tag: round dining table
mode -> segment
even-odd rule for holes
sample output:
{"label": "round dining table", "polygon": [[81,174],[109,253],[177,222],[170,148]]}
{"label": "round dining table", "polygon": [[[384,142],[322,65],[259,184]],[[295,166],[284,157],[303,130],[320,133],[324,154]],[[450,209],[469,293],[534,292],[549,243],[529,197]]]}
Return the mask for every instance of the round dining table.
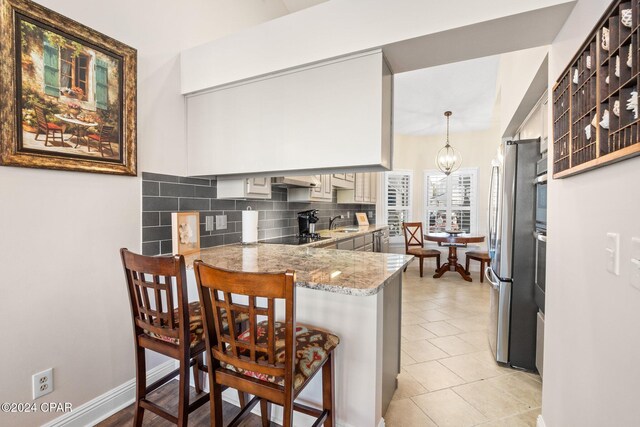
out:
{"label": "round dining table", "polygon": [[90,151],[89,141],[86,137],[86,129],[90,127],[96,127],[99,125],[98,123],[81,121],[76,118],[71,117],[61,114],[55,114],[54,116],[59,119],[69,124],[74,126],[70,137],[66,140],[69,141],[72,137],[76,137],[76,144],[74,148],[77,148],[81,141],[86,141],[87,147],[87,151]]}
{"label": "round dining table", "polygon": [[438,278],[448,271],[456,271],[461,275],[464,280],[471,282],[472,280],[471,276],[466,272],[464,267],[458,263],[457,248],[460,247],[466,247],[468,243],[479,243],[485,240],[484,236],[473,235],[465,233],[451,233],[444,232],[440,233],[429,233],[424,235],[425,240],[437,242],[439,246],[447,246],[449,250],[448,258],[448,262],[444,264],[437,270],[433,277]]}

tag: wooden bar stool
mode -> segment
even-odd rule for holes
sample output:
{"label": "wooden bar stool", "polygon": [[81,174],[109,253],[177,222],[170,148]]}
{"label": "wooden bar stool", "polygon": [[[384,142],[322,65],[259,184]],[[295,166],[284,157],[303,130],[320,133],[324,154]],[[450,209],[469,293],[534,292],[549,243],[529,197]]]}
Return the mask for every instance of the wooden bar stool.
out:
{"label": "wooden bar stool", "polygon": [[[211,395],[211,426],[222,426],[222,386],[228,386],[255,396],[228,426],[238,426],[250,408],[260,400],[263,426],[269,426],[270,402],[284,407],[283,427],[292,427],[294,410],[316,417],[315,426],[334,427],[335,421],[333,351],[339,343],[338,337],[327,332],[296,324],[295,317],[295,274],[292,270],[284,273],[246,273],[226,271],[195,260],[194,267],[205,320],[204,324]],[[316,409],[293,401],[320,369],[322,373],[322,409]],[[238,313],[244,313],[249,315],[249,328],[239,334],[224,330],[223,321],[232,317]],[[275,300],[284,300],[284,321],[275,321]]]}
{"label": "wooden bar stool", "polygon": [[[203,321],[199,302],[188,303],[184,256],[175,256],[153,257],[138,255],[123,248],[120,251],[128,288],[133,322],[136,364],[136,395],[134,421],[134,426],[141,426],[145,410],[149,410],[163,418],[180,426],[187,426],[188,414],[209,401],[209,392],[189,404],[189,367],[193,367],[196,392],[201,394],[200,371],[207,371],[207,367],[203,365],[203,354],[205,350]],[[146,373],[145,352],[147,348],[179,361],[179,368],[150,385],[146,385]],[[172,379],[179,375],[179,400],[177,417],[147,399],[147,395]],[[234,329],[240,330],[239,325],[249,318],[245,315],[234,319]],[[173,290],[177,291],[177,298],[174,302]],[[242,406],[245,394],[240,394]],[[226,319],[223,328],[227,328]]]}
{"label": "wooden bar stool", "polygon": [[488,252],[473,251],[467,251],[466,254],[465,271],[467,275],[470,275],[469,268],[471,260],[475,260],[481,262],[480,275],[480,282],[483,283],[484,279],[485,264],[488,266],[490,266],[491,259]]}
{"label": "wooden bar stool", "polygon": [[[201,357],[205,350],[202,334],[203,330],[199,304],[189,305],[187,295],[184,256],[149,257],[136,254],[121,248],[121,255],[129,292],[133,321],[136,361],[136,395],[134,425],[141,427],[145,408],[180,426],[186,426],[189,413],[209,401],[209,394],[205,394],[189,405],[189,367],[193,365],[195,378],[199,379],[200,375],[197,371],[201,366]],[[145,352],[147,348],[179,361],[179,368],[149,386],[146,385],[146,373]],[[180,378],[178,413],[177,417],[147,399],[147,395],[179,374]],[[174,285],[177,291],[177,308],[175,308],[173,293]],[[199,381],[195,384],[197,391],[201,392]]]}
{"label": "wooden bar stool", "polygon": [[424,249],[424,236],[421,222],[403,222],[402,225],[404,233],[405,245],[405,250],[406,254],[415,256],[419,258],[420,272],[420,277],[423,277],[423,262],[424,258],[428,258],[435,257],[437,265],[436,271],[440,268],[440,258],[441,254],[439,250],[433,249]]}

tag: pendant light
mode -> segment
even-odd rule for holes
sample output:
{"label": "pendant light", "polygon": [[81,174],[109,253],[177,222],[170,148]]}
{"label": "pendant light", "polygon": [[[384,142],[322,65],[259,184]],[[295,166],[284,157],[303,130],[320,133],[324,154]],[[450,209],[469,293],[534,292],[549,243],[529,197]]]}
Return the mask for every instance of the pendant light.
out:
{"label": "pendant light", "polygon": [[458,169],[462,162],[462,157],[458,150],[454,149],[449,142],[449,119],[452,114],[451,110],[444,113],[447,121],[446,141],[446,145],[442,148],[439,151],[436,158],[436,164],[440,171],[442,171],[447,176]]}

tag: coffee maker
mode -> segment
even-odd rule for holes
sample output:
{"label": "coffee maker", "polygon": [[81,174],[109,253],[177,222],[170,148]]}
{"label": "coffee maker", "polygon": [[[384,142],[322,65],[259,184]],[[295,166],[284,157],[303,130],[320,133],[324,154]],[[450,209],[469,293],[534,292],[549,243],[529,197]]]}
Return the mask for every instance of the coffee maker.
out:
{"label": "coffee maker", "polygon": [[317,234],[315,232],[315,224],[319,219],[316,215],[318,211],[316,208],[311,210],[303,211],[297,213],[298,217],[299,231],[299,237],[317,237]]}

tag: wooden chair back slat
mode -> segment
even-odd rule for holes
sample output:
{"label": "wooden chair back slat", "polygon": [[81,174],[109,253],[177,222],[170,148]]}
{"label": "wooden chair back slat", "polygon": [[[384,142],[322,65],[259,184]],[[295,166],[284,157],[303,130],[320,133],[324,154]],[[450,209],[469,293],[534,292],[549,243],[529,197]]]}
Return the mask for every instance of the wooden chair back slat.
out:
{"label": "wooden chair back slat", "polygon": [[403,227],[405,243],[405,249],[407,250],[411,247],[418,247],[422,248],[424,246],[422,222],[404,222]]}
{"label": "wooden chair back slat", "polygon": [[[268,348],[273,348],[275,344],[275,326],[273,323],[269,323],[267,333],[267,342]],[[274,318],[275,316],[274,300],[270,298],[267,302],[267,312],[266,316],[269,318]],[[268,361],[271,365],[275,363],[275,358],[273,353],[268,353]]]}
{"label": "wooden chair back slat", "polygon": [[249,303],[249,332],[250,354],[250,358],[252,362],[256,362],[256,339],[257,331],[255,307],[255,297],[251,296],[248,297]]}
{"label": "wooden chair back slat", "polygon": [[[188,303],[186,287],[186,279],[183,256],[149,257],[138,255],[123,249],[121,254],[127,280],[133,317],[137,336],[153,333],[169,337],[188,341],[189,334]],[[178,297],[174,302],[174,287],[177,291]],[[178,308],[178,317],[173,311]]]}
{"label": "wooden chair back slat", "polygon": [[37,122],[39,126],[42,130],[48,130],[46,114],[43,108],[35,104],[34,109],[35,109]]}
{"label": "wooden chair back slat", "polygon": [[99,136],[101,142],[105,142],[110,140],[113,134],[115,127],[110,125],[102,125]]}
{"label": "wooden chair back slat", "polygon": [[[194,267],[204,314],[205,338],[215,360],[257,373],[285,378],[285,383],[292,387],[295,352],[294,330],[295,320],[294,300],[295,296],[295,273],[291,271],[280,273],[240,273],[217,268],[206,264],[201,261],[195,261]],[[275,302],[278,298],[285,300],[285,364],[276,361],[275,318]],[[223,309],[229,325],[233,324],[232,320],[237,313],[246,313],[249,318],[247,330],[237,331],[232,328],[222,328]],[[257,298],[266,298],[266,307],[257,306]],[[258,342],[262,333],[267,335],[266,344]],[[246,305],[237,302],[241,296],[248,298]],[[266,324],[259,321],[258,316],[266,317]],[[220,293],[224,299],[219,298]],[[231,298],[236,297],[236,302]]]}

